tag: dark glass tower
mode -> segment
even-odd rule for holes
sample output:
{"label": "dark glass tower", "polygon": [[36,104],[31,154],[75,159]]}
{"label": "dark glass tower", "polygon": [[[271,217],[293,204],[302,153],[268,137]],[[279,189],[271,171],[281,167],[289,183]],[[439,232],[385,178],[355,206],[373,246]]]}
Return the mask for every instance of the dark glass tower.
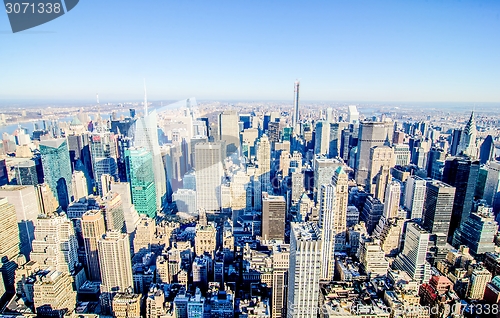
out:
{"label": "dark glass tower", "polygon": [[479,161],[471,159],[467,157],[450,157],[445,161],[445,165],[443,173],[443,181],[456,188],[451,221],[450,225],[448,241],[452,241],[455,230],[458,229],[461,223],[466,221],[470,214],[472,209],[472,205],[479,172]]}

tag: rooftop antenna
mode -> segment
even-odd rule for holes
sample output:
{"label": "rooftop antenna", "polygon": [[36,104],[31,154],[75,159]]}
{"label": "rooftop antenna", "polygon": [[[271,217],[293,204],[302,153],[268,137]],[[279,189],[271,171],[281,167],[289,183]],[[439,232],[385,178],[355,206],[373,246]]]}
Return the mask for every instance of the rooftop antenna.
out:
{"label": "rooftop antenna", "polygon": [[147,96],[146,83],[144,78],[144,95],[145,93],[144,98],[144,116],[147,116],[148,115],[148,111]]}

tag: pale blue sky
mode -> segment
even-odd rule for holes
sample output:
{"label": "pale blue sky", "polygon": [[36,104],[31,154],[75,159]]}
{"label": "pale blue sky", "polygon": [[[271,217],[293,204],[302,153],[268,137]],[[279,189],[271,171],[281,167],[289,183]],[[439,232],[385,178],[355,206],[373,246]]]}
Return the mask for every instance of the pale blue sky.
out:
{"label": "pale blue sky", "polygon": [[260,1],[82,0],[71,12],[42,26],[16,34],[11,33],[6,13],[0,13],[0,99],[93,100],[98,91],[102,102],[143,98],[143,77],[147,80],[149,99],[182,99],[193,95],[199,100],[220,99],[262,100],[293,100],[293,84],[296,78],[301,79],[301,100],[500,102],[500,1],[435,0],[431,1],[357,1]]}

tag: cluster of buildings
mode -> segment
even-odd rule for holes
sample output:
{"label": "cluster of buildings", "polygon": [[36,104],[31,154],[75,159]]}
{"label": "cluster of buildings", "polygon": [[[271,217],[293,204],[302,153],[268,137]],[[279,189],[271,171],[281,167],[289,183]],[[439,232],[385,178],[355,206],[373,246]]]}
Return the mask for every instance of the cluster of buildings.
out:
{"label": "cluster of buildings", "polygon": [[497,159],[498,123],[472,114],[465,122],[443,123],[442,119],[394,120],[386,113],[363,117],[354,106],[316,110],[299,109],[299,86],[295,83],[294,107],[270,111],[261,105],[250,107],[229,106],[218,109],[199,107],[193,98],[149,112],[147,99],[141,114],[131,110],[129,116],[92,119],[82,111],[70,122],[35,130],[30,136],[21,128],[14,135],[4,134],[0,162],[0,204],[1,310],[3,316],[54,316],[175,317],[416,317],[471,317],[500,302],[500,241],[497,218],[500,207],[500,163]]}

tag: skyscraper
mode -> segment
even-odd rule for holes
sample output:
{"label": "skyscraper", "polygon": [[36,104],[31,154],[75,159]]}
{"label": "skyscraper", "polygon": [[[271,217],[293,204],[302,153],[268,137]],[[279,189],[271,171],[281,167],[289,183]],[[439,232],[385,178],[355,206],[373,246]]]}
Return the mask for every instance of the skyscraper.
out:
{"label": "skyscraper", "polygon": [[439,233],[447,235],[449,231],[455,193],[455,188],[443,182],[434,180],[427,183],[426,196],[423,217],[423,227],[433,234]]}
{"label": "skyscraper", "polygon": [[389,145],[393,138],[393,126],[392,122],[380,122],[362,121],[359,130],[358,149],[355,164],[355,179],[358,184],[364,185],[369,184],[369,174],[370,152],[371,147]]}
{"label": "skyscraper", "polygon": [[219,140],[225,142],[226,148],[226,155],[229,156],[234,153],[238,154],[238,150],[240,147],[240,142],[238,122],[239,120],[237,111],[231,110],[227,110],[219,114]]}
{"label": "skyscraper", "polygon": [[479,156],[480,160],[480,164],[484,164],[489,161],[495,159],[495,146],[493,138],[490,134],[484,140],[480,147],[480,154]]}
{"label": "skyscraper", "polygon": [[297,80],[294,84],[294,106],[293,119],[292,126],[295,132],[298,132],[299,112],[299,90],[300,82],[298,81]]}
{"label": "skyscraper", "polygon": [[281,318],[286,317],[286,313],[287,301],[286,297],[288,289],[288,276],[290,252],[290,245],[282,244],[273,246],[273,276],[272,299],[272,317]]}
{"label": "skyscraper", "polygon": [[152,154],[143,148],[130,148],[125,151],[127,172],[128,180],[129,178],[132,197],[132,202],[139,214],[145,214],[152,218],[156,216],[157,207],[156,200],[157,195],[155,185],[155,179],[153,166]]}
{"label": "skyscraper", "polygon": [[81,222],[82,232],[84,243],[88,279],[95,282],[101,281],[100,267],[97,243],[106,232],[104,218],[100,210],[91,210],[83,214]]}
{"label": "skyscraper", "polygon": [[4,197],[0,197],[0,219],[2,220],[0,223],[0,258],[7,257],[8,260],[14,260],[20,252],[20,240],[19,229],[17,223],[16,211],[14,205],[8,202],[8,199]]}
{"label": "skyscraper", "polygon": [[96,185],[97,193],[102,196],[103,192],[101,181],[101,175],[106,174],[116,178],[118,177],[118,172],[116,159],[118,155],[117,148],[117,140],[116,136],[108,132],[102,133],[94,133],[91,138],[91,151],[95,185]]}
{"label": "skyscraper", "polygon": [[426,260],[430,242],[430,233],[421,228],[417,223],[409,222],[406,229],[406,235],[403,250],[397,257],[393,264],[396,269],[404,270],[406,272],[415,280],[419,283],[425,282],[429,280],[431,267],[429,263]]}
{"label": "skyscraper", "polygon": [[[154,185],[156,193],[155,199],[156,205],[156,209],[161,209],[162,204],[166,198],[166,180],[165,171],[158,141],[158,133],[157,116],[156,109],[149,113],[148,113],[146,108],[144,117],[138,118],[135,124],[134,145],[137,148],[143,147],[147,151],[151,153],[152,159],[152,166],[154,181]],[[147,101],[145,103],[147,106]]]}
{"label": "skyscraper", "polygon": [[495,199],[500,196],[498,193],[500,189],[500,161],[491,161],[487,167],[487,174],[483,198],[490,206],[495,206]]}
{"label": "skyscraper", "polygon": [[99,261],[101,272],[102,283],[100,291],[109,293],[113,292],[124,291],[128,288],[133,286],[132,267],[131,263],[130,246],[129,238],[127,234],[120,233],[117,231],[109,231],[98,240],[98,247]]}
{"label": "skyscraper", "polygon": [[347,119],[349,123],[354,124],[359,122],[359,113],[355,105],[349,105],[348,108],[348,117]]}
{"label": "skyscraper", "polygon": [[17,218],[17,223],[16,227],[18,227],[21,244],[21,252],[26,256],[28,256],[31,250],[31,243],[34,238],[35,226],[38,216],[41,212],[34,186],[27,185],[25,186],[7,185],[0,187],[0,197],[4,197],[7,198],[10,204],[14,205]]}
{"label": "skyscraper", "polygon": [[477,133],[476,123],[475,121],[474,112],[472,112],[470,118],[465,127],[461,135],[460,140],[457,151],[458,154],[463,154],[475,159],[478,157],[478,151],[476,143]]}
{"label": "skyscraper", "polygon": [[421,219],[423,215],[423,211],[426,191],[426,180],[417,176],[410,176],[406,182],[404,198],[404,207],[410,212],[409,219]]}
{"label": "skyscraper", "polygon": [[72,221],[67,218],[65,214],[59,215],[54,213],[50,215],[40,215],[37,220],[35,227],[35,238],[32,244],[32,251],[30,254],[30,259],[36,261],[43,266],[52,266],[62,273],[71,273],[77,268],[78,262],[78,245]]}
{"label": "skyscraper", "polygon": [[262,228],[261,235],[263,240],[270,240],[275,239],[284,241],[285,237],[286,206],[285,198],[283,196],[279,196],[269,195],[266,191],[262,195]]}
{"label": "skyscraper", "polygon": [[72,198],[72,172],[67,141],[65,138],[59,138],[57,139],[51,139],[40,141],[40,150],[42,161],[45,182],[49,184],[50,187],[56,196],[61,207],[66,210]]}
{"label": "skyscraper", "polygon": [[451,243],[454,234],[460,224],[465,222],[471,212],[473,200],[479,172],[479,161],[464,157],[450,157],[446,159],[443,174],[443,182],[455,187],[455,197],[453,203],[453,209],[451,221],[449,227],[449,242]]}
{"label": "skyscraper", "polygon": [[393,180],[388,183],[385,195],[384,206],[384,216],[386,220],[392,218],[398,217],[398,213],[399,209],[401,192],[401,184],[397,180]]}
{"label": "skyscraper", "polygon": [[224,173],[222,160],[224,151],[222,143],[199,143],[195,146],[196,174],[196,186],[197,204],[198,210],[202,208],[209,212],[218,212],[221,208],[221,191],[220,187]]}
{"label": "skyscraper", "polygon": [[316,122],[315,127],[315,133],[314,154],[317,155],[328,155],[329,151],[330,128],[330,124],[325,121],[320,120]]}
{"label": "skyscraper", "polygon": [[272,189],[270,177],[271,163],[271,146],[268,137],[264,134],[260,139],[257,150],[258,170],[257,172],[261,186],[262,192],[271,192],[272,194]]}
{"label": "skyscraper", "polygon": [[319,286],[322,264],[321,256],[322,246],[322,240],[320,230],[315,223],[310,222],[306,223],[291,223],[290,248],[290,265],[288,286],[291,286],[288,292],[287,311],[287,317],[292,318],[298,318],[315,317],[319,309],[319,297],[320,293]]}

